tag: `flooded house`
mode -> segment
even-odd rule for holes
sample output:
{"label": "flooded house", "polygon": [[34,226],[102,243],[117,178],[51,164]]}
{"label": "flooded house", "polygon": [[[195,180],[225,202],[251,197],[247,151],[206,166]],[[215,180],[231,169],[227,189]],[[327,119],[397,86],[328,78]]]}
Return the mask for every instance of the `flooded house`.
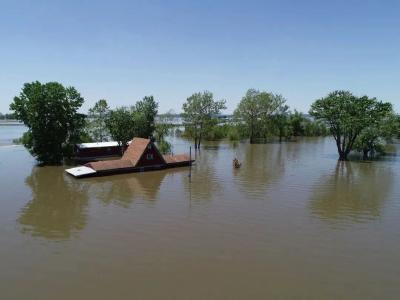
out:
{"label": "flooded house", "polygon": [[194,161],[187,154],[171,155],[162,155],[154,143],[151,139],[137,138],[133,138],[123,155],[120,159],[96,161],[90,162],[82,166],[66,169],[67,173],[75,177],[100,176],[122,173],[139,172],[177,167],[188,166]]}

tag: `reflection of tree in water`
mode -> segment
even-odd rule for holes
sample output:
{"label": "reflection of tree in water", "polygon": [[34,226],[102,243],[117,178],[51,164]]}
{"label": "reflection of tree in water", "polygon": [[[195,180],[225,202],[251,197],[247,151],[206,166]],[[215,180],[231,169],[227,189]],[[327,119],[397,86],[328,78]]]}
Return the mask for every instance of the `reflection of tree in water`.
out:
{"label": "reflection of tree in water", "polygon": [[119,175],[90,178],[90,192],[92,193],[105,204],[116,204],[127,208],[135,199],[144,199],[152,201],[156,199],[158,193],[165,176],[171,171],[169,170],[162,170],[160,171],[155,171],[140,173],[134,173]]}
{"label": "reflection of tree in water", "polygon": [[319,183],[311,200],[310,208],[313,214],[318,215],[322,220],[332,221],[349,220],[353,222],[361,222],[379,217],[383,203],[388,194],[393,182],[393,178],[390,169],[384,168],[374,163],[364,163],[338,162],[333,173]]}
{"label": "reflection of tree in water", "polygon": [[234,174],[237,178],[236,182],[241,190],[247,193],[264,193],[269,185],[280,178],[283,174],[285,169],[285,154],[283,150],[287,147],[283,144],[250,144],[245,146],[244,153],[237,156],[242,163],[241,169],[233,169]]}
{"label": "reflection of tree in water", "polygon": [[31,188],[33,197],[31,201],[24,207],[18,220],[22,227],[22,232],[31,234],[33,236],[40,236],[49,239],[69,239],[74,232],[82,230],[86,224],[86,210],[88,202],[87,194],[83,185],[74,179],[64,174],[64,170],[60,167],[37,167],[32,170],[32,174],[26,179],[26,184]]}
{"label": "reflection of tree in water", "polygon": [[293,161],[309,159],[310,157],[313,161],[316,156],[321,154],[321,150],[323,150],[324,144],[327,138],[315,137],[309,137],[301,138],[297,137],[297,141],[289,142],[284,144],[286,152],[285,155],[285,160]]}

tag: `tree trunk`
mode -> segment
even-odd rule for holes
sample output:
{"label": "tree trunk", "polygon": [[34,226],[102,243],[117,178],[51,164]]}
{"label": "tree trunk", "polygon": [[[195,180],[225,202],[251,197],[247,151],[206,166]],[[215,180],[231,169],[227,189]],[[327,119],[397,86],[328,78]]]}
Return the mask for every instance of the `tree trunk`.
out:
{"label": "tree trunk", "polygon": [[368,153],[369,153],[368,149],[364,149],[363,152],[363,160],[368,160]]}
{"label": "tree trunk", "polygon": [[346,161],[348,160],[347,155],[348,157],[348,153],[345,151],[339,150],[339,161]]}
{"label": "tree trunk", "polygon": [[200,146],[202,137],[203,125],[201,125],[200,130],[200,132],[198,140],[198,149],[200,149]]}
{"label": "tree trunk", "polygon": [[254,133],[253,124],[251,124],[250,133],[250,144],[253,144],[254,142]]}
{"label": "tree trunk", "polygon": [[345,160],[344,157],[344,151],[342,151],[341,144],[339,139],[336,140],[336,141],[338,153],[339,153],[339,160],[341,161]]}

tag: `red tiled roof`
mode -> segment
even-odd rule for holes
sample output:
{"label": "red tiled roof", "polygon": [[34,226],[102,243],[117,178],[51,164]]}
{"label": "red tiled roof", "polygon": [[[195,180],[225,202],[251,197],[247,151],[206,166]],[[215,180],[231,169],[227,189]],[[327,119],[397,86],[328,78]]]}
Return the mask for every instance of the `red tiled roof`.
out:
{"label": "red tiled roof", "polygon": [[178,154],[180,155],[163,155],[164,159],[165,160],[167,164],[172,164],[177,163],[188,162],[190,161],[190,157],[188,155],[182,154]]}
{"label": "red tiled roof", "polygon": [[[137,164],[141,158],[147,147],[151,142],[149,139],[139,138],[133,138],[129,146],[123,155],[121,159],[115,160],[107,160],[103,161],[91,162],[84,165],[89,167],[96,171],[117,170],[132,168],[137,167]],[[160,155],[164,163],[172,165],[191,162],[189,156],[184,154],[176,155]],[[157,147],[154,149],[158,151]]]}
{"label": "red tiled roof", "polygon": [[107,160],[103,161],[91,162],[84,165],[95,170],[96,171],[101,171],[115,169],[121,169],[130,168],[134,167],[134,166],[130,160],[119,159],[117,160]]}
{"label": "red tiled roof", "polygon": [[150,142],[150,139],[138,138],[133,138],[130,144],[127,149],[124,153],[122,157],[123,160],[130,160],[133,166],[135,166],[141,157],[146,148]]}

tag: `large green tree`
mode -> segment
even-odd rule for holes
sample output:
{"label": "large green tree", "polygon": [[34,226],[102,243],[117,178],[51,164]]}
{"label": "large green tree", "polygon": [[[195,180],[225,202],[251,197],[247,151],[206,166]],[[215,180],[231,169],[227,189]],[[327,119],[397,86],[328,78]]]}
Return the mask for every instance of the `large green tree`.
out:
{"label": "large green tree", "polygon": [[134,110],[130,109],[126,107],[121,107],[111,111],[110,112],[105,122],[107,128],[113,140],[118,142],[122,150],[126,147],[128,143],[132,138],[136,136],[137,130],[137,125],[135,121],[134,114]]}
{"label": "large green tree", "polygon": [[122,148],[123,149],[132,138],[137,137],[147,138],[152,137],[155,129],[155,118],[157,113],[158,104],[151,95],[143,98],[143,100],[139,101],[134,105],[130,107],[121,107],[109,112],[105,122],[107,128],[113,140],[117,141]]}
{"label": "large green tree", "polygon": [[214,100],[212,92],[206,91],[200,93],[196,93],[190,96],[183,105],[183,117],[186,129],[194,140],[195,145],[195,149],[199,149],[201,144],[202,139],[210,123],[217,115],[221,113],[222,110],[226,109],[225,100],[220,100],[218,101]]}
{"label": "large green tree", "polygon": [[106,100],[105,99],[101,99],[97,101],[93,107],[89,109],[88,120],[89,118],[88,127],[89,135],[94,141],[99,142],[108,141],[109,133],[107,129],[106,122],[110,109]]}
{"label": "large green tree", "polygon": [[85,116],[77,112],[84,100],[74,87],[65,87],[61,84],[56,82],[51,82],[43,84],[37,81],[30,83],[25,83],[19,96],[14,98],[13,102],[10,105],[10,110],[15,111],[15,117],[26,125],[28,129],[23,138],[23,144],[38,161],[45,164],[52,164],[61,162],[64,156],[71,154],[72,145],[80,141],[80,137],[85,124]]}
{"label": "large green tree", "polygon": [[331,133],[335,139],[339,156],[339,160],[347,160],[350,152],[352,151],[357,138],[365,129],[374,124],[379,124],[392,109],[391,104],[379,101],[375,98],[370,98],[366,96],[361,97],[357,97],[348,91],[335,91],[330,93],[327,97],[316,100],[312,105],[309,113],[318,120],[324,121],[330,129]]}
{"label": "large green tree", "polygon": [[[285,105],[286,101],[284,97],[267,92],[253,89],[249,89],[240,102],[234,113],[235,118],[245,126],[249,134],[250,139],[250,143],[254,143],[257,137],[261,137],[265,138],[270,134],[269,129],[273,126],[272,117],[280,114],[287,114],[288,107]],[[282,118],[276,120],[280,122]]]}
{"label": "large green tree", "polygon": [[132,109],[134,117],[138,126],[137,127],[137,131],[136,133],[138,137],[147,138],[152,137],[155,129],[155,119],[157,115],[158,111],[158,103],[155,101],[153,96],[146,96],[140,101],[138,101]]}

